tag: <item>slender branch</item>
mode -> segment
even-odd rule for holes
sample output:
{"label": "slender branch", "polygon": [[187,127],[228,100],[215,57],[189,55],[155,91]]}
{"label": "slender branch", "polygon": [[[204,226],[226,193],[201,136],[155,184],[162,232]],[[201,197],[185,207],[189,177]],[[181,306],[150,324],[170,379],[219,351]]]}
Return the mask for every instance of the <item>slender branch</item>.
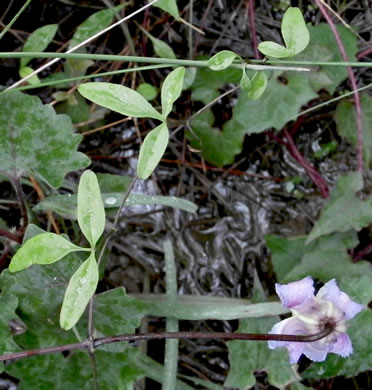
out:
{"label": "slender branch", "polygon": [[26,1],[19,11],[17,13],[0,34],[0,40],[6,33],[16,21],[18,18],[23,12],[29,4],[30,4],[31,0],[26,0]]}
{"label": "slender branch", "polygon": [[[267,341],[272,340],[276,341],[299,342],[313,342],[326,337],[331,334],[335,327],[330,324],[326,324],[324,328],[321,332],[315,334],[307,335],[268,334],[238,333],[234,333],[212,332],[208,333],[198,332],[166,332],[139,334],[127,334],[103,337],[94,339],[94,347],[97,348],[104,345],[125,341],[153,340],[174,339],[200,339],[239,340],[262,341]],[[64,345],[18,352],[5,354],[0,356],[0,361],[15,360],[32,356],[47,355],[45,354],[85,349],[89,350],[91,340],[87,339],[79,343],[69,344]]]}
{"label": "slender branch", "polygon": [[23,221],[22,222],[22,226],[21,231],[24,231],[28,224],[28,217],[26,205],[26,202],[21,184],[19,178],[15,176],[15,177],[11,179],[11,181],[14,187],[20,206],[21,213]]}
{"label": "slender branch", "polygon": [[[357,137],[358,141],[357,145],[358,157],[358,168],[360,172],[363,172],[364,165],[363,160],[363,129],[362,114],[361,107],[360,96],[356,89],[358,89],[356,80],[352,69],[348,65],[347,70],[350,82],[352,89],[355,93],[355,98],[354,96],[356,112],[357,132]],[[334,36],[342,56],[343,59],[346,63],[348,60],[348,56],[344,46],[342,40],[332,19],[329,15],[326,9],[322,0],[315,0],[319,8],[330,27],[331,30]]]}

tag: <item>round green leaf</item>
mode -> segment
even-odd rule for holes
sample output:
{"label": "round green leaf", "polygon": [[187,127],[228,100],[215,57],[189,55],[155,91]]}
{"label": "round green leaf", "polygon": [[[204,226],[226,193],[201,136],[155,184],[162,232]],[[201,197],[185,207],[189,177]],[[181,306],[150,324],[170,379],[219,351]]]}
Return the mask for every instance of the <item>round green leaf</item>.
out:
{"label": "round green leaf", "polygon": [[178,67],[168,74],[166,78],[163,83],[161,91],[162,112],[164,119],[168,116],[171,111],[173,107],[173,103],[177,100],[181,93],[182,92],[183,82],[185,71],[185,67]]}
{"label": "round green leaf", "polygon": [[94,294],[97,286],[99,277],[98,268],[94,253],[93,251],[86,261],[85,260],[73,275],[70,280],[65,294],[60,315],[60,327],[66,330],[70,330],[78,321],[84,312],[87,305]]}
{"label": "round green leaf", "polygon": [[92,171],[88,170],[82,174],[79,184],[77,202],[77,213],[79,225],[84,235],[89,242],[92,248],[94,248],[96,243],[103,233],[105,225],[105,213],[100,190],[96,176]]}
{"label": "round green leaf", "polygon": [[16,253],[13,257],[9,266],[9,270],[12,272],[17,272],[27,268],[33,264],[40,264],[44,265],[53,263],[59,260],[71,252],[84,250],[85,249],[75,245],[61,236],[53,233],[42,233],[28,240]]}
{"label": "round green leaf", "polygon": [[149,117],[163,121],[162,115],[152,107],[152,105],[145,100],[139,93],[127,87],[116,84],[101,82],[93,82],[91,83],[86,83],[81,85],[78,89],[82,96],[97,104],[124,115],[139,118]]}
{"label": "round green leaf", "polygon": [[148,101],[150,101],[156,98],[158,93],[156,88],[150,84],[146,83],[142,83],[137,87],[136,91],[140,94]]}
{"label": "round green leaf", "polygon": [[164,153],[168,143],[169,136],[169,132],[167,127],[165,123],[163,123],[148,133],[144,141],[140,151],[137,167],[137,174],[139,178],[144,180],[148,178],[155,169]]}
{"label": "round green leaf", "polygon": [[274,42],[268,41],[267,41],[260,43],[258,46],[258,50],[265,55],[270,57],[279,58],[284,58],[289,57],[293,55],[287,48]]}
{"label": "round green leaf", "polygon": [[281,30],[283,38],[287,48],[291,53],[291,55],[295,55],[301,52],[309,45],[310,35],[305,23],[302,13],[300,9],[296,7],[289,7],[285,13],[282,21]]}
{"label": "round green leaf", "polygon": [[227,50],[224,50],[216,54],[208,60],[208,64],[209,68],[216,71],[225,69],[229,67],[233,62],[236,57],[240,56],[231,51]]}

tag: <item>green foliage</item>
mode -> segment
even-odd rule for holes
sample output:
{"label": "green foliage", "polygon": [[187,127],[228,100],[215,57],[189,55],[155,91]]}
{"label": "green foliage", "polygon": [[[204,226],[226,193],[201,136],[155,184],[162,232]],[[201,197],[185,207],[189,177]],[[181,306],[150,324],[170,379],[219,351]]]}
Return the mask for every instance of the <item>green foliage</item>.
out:
{"label": "green foliage", "polygon": [[153,46],[154,51],[157,56],[161,58],[165,58],[176,59],[176,56],[172,48],[165,42],[157,38],[152,35],[147,31],[141,27],[141,29],[146,36],[150,39]]}
{"label": "green foliage", "polygon": [[335,277],[341,289],[349,295],[356,301],[362,303],[367,303],[372,300],[372,286],[370,282],[372,275],[372,268],[369,263],[365,261],[361,261],[354,263],[349,255],[348,250],[356,246],[357,242],[355,233],[343,233],[333,234],[319,239],[309,245],[305,245],[306,237],[293,237],[289,239],[273,236],[268,236],[266,241],[268,246],[272,253],[272,261],[279,283],[286,283],[297,280],[310,275],[324,282],[325,282]]}
{"label": "green foliage", "polygon": [[[49,24],[51,25],[46,25],[35,30],[27,39],[23,48],[23,52],[41,52],[45,50],[53,39],[56,33],[58,28],[58,24]],[[20,70],[26,66],[33,58],[28,57],[26,58],[22,58],[20,62]]]}
{"label": "green foliage", "polygon": [[166,124],[163,123],[157,127],[149,132],[145,138],[142,146],[140,150],[137,167],[137,175],[139,178],[144,180],[148,178],[154,170],[160,161],[160,160],[163,155],[168,144],[169,132]]}
{"label": "green foliage", "polygon": [[174,102],[178,99],[182,91],[184,75],[185,73],[185,67],[178,67],[168,74],[166,78],[163,83],[161,90],[161,94],[162,114],[164,118],[167,118],[169,114],[172,110]]}
{"label": "green foliage", "polygon": [[100,11],[94,13],[90,16],[82,23],[78,27],[75,32],[69,44],[69,49],[76,46],[107,27],[110,25],[116,12],[123,8],[126,4],[123,4],[118,6]]}
{"label": "green foliage", "polygon": [[83,173],[80,179],[78,191],[77,204],[77,216],[80,229],[89,242],[91,247],[94,248],[98,240],[101,236],[104,230],[105,224],[105,213],[100,190],[96,176],[92,171],[88,170]]}
{"label": "green foliage", "polygon": [[265,72],[261,71],[255,73],[250,81],[251,81],[251,83],[250,88],[246,90],[248,99],[253,100],[258,100],[266,90],[268,82],[268,79]]}
{"label": "green foliage", "polygon": [[9,266],[9,270],[12,272],[17,272],[27,268],[34,264],[51,264],[59,260],[72,252],[84,250],[85,249],[73,244],[62,236],[52,233],[42,233],[26,241],[13,257]]}
{"label": "green foliage", "polygon": [[98,266],[95,257],[94,252],[92,252],[86,261],[85,260],[73,275],[68,284],[63,303],[60,316],[60,326],[66,330],[70,330],[78,321],[84,312],[97,287],[99,275],[98,274]]}
{"label": "green foliage", "polygon": [[[310,57],[312,61],[343,61],[343,59],[333,34],[327,23],[320,23],[313,26],[308,24],[310,35],[310,44],[303,52],[295,57],[295,60],[308,60]],[[319,66],[317,71],[308,72],[307,76],[314,90],[317,91],[323,89],[327,90],[332,95],[335,91],[338,85],[347,78],[347,71],[345,67],[339,66]],[[348,57],[349,61],[355,61],[357,50],[357,38],[349,29],[341,24],[337,24],[337,29]]]}
{"label": "green foliage", "polygon": [[335,232],[345,232],[353,229],[358,231],[372,223],[372,197],[368,197],[366,200],[362,200],[355,194],[363,188],[363,180],[359,172],[351,172],[344,176],[340,176],[337,181],[334,189],[331,194],[331,196],[321,213],[307,239],[306,244],[321,236]]}
{"label": "green foliage", "polygon": [[146,83],[142,83],[137,87],[136,91],[140,94],[148,101],[154,100],[157,97],[158,93],[157,89],[153,86],[150,84]]}
{"label": "green foliage", "polygon": [[[337,126],[337,132],[344,138],[354,146],[357,146],[357,132],[358,132],[356,124],[356,111],[352,101],[344,99],[337,106],[335,115],[335,119]],[[371,164],[372,156],[372,98],[367,94],[361,94],[361,101],[362,119],[363,127],[363,148],[365,164],[368,166]]]}
{"label": "green foliage", "polygon": [[64,115],[56,115],[53,109],[48,105],[43,105],[39,98],[15,91],[0,94],[0,168],[3,174],[20,177],[24,175],[31,174],[41,178],[56,188],[60,187],[66,174],[71,171],[84,168],[89,165],[90,161],[86,155],[76,151],[82,137],[74,133],[70,119]]}
{"label": "green foliage", "polygon": [[248,100],[245,93],[241,93],[236,104],[233,109],[233,115],[231,120],[224,124],[222,130],[213,127],[214,117],[211,111],[207,110],[192,121],[192,128],[198,139],[189,133],[188,136],[194,148],[202,148],[202,153],[206,160],[220,167],[233,162],[236,154],[240,153],[245,135],[248,134],[259,133],[267,129],[272,128],[279,130],[290,120],[296,117],[302,106],[317,96],[312,89],[305,75],[290,73],[284,73],[270,79],[265,90],[259,100]]}
{"label": "green foliage", "polygon": [[258,45],[258,49],[265,55],[276,58],[280,58],[291,57],[303,51],[308,46],[310,38],[308,29],[307,28],[302,13],[298,7],[289,7],[284,15],[281,26],[281,31],[286,47],[280,45],[274,42],[269,41],[263,42]]}
{"label": "green foliage", "polygon": [[235,58],[240,57],[240,56],[233,52],[228,50],[224,50],[220,52],[219,52],[212,57],[208,60],[208,65],[211,70],[217,71],[222,70],[227,68],[234,62]]}
{"label": "green foliage", "polygon": [[[167,12],[171,15],[177,20],[181,19],[180,18],[179,12],[176,0],[158,0],[158,2],[154,4],[154,7],[157,7]],[[147,0],[149,1],[151,0]]]}
{"label": "green foliage", "polygon": [[139,118],[147,117],[157,119],[163,121],[163,116],[158,112],[137,92],[125,86],[115,84],[102,82],[95,82],[93,83],[87,83],[80,85],[78,89],[82,96],[93,102],[109,109],[127,116]]}

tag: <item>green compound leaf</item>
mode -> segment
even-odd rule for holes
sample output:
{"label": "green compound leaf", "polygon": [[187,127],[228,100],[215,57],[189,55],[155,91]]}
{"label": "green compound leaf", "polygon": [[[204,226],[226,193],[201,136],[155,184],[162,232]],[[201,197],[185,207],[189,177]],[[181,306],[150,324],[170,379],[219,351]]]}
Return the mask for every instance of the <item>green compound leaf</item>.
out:
{"label": "green compound leaf", "polygon": [[[338,133],[355,147],[357,146],[357,137],[356,114],[355,105],[349,100],[345,99],[338,104],[336,109],[335,118]],[[364,160],[366,165],[369,166],[372,160],[372,97],[366,94],[362,94],[361,97],[362,121],[363,125],[363,144]]]}
{"label": "green compound leaf", "polygon": [[351,339],[353,347],[353,353],[347,358],[343,358],[338,355],[330,354],[327,358],[325,362],[319,363],[313,363],[303,374],[304,378],[309,379],[314,379],[319,380],[325,378],[330,378],[338,376],[353,377],[364,371],[369,371],[372,366],[372,333],[370,329],[372,321],[372,310],[365,310],[359,314],[349,322],[349,326],[347,332]]}
{"label": "green compound leaf", "polygon": [[[14,352],[19,351],[19,347],[13,339],[14,333],[13,335],[12,330],[16,325],[21,326],[23,331],[24,324],[15,312],[17,308],[18,304],[18,300],[15,296],[12,295],[8,296],[0,296],[0,355],[2,354]],[[1,361],[0,366],[0,374],[3,370],[3,364]]]}
{"label": "green compound leaf", "polygon": [[78,27],[75,32],[69,44],[69,49],[77,45],[86,40],[97,33],[101,31],[110,25],[116,12],[123,8],[127,4],[123,4],[118,6],[100,11],[94,13],[90,16],[82,23]]}
{"label": "green compound leaf", "polygon": [[197,138],[188,133],[192,146],[198,149],[202,149],[202,154],[207,161],[219,167],[233,163],[236,154],[241,152],[243,141],[246,134],[259,133],[271,128],[279,130],[290,120],[296,117],[302,106],[317,96],[311,87],[305,75],[291,73],[283,73],[280,78],[274,77],[267,83],[267,87],[258,101],[247,99],[246,93],[240,93],[237,104],[233,107],[233,115],[231,120],[224,124],[222,131],[217,128],[213,127],[214,117],[211,110],[206,110],[192,121],[191,126]]}
{"label": "green compound leaf", "polygon": [[104,230],[105,224],[105,212],[97,179],[95,175],[92,171],[88,170],[83,173],[79,183],[77,201],[77,214],[79,226],[90,244],[93,249],[101,236]]}
{"label": "green compound leaf", "polygon": [[81,84],[78,89],[82,96],[97,104],[124,115],[139,118],[145,118],[147,117],[157,119],[163,121],[163,116],[153,108],[151,104],[146,101],[139,93],[127,87],[116,84],[101,82],[94,82],[90,83]]}
{"label": "green compound leaf", "polygon": [[71,252],[84,250],[85,249],[75,245],[61,236],[53,233],[42,233],[26,241],[13,257],[9,266],[9,270],[12,272],[17,272],[27,268],[34,264],[40,264],[42,265],[55,263],[56,262]]}
{"label": "green compound leaf", "polygon": [[363,180],[360,172],[351,172],[346,175],[339,177],[330,198],[327,202],[307,239],[306,243],[309,243],[321,236],[334,232],[345,232],[353,229],[358,231],[372,223],[372,196],[363,201],[355,195],[363,188]]}
{"label": "green compound leaf", "polygon": [[53,109],[48,105],[43,105],[39,98],[27,95],[17,91],[12,91],[0,94],[0,170],[4,174],[21,176],[31,174],[42,178],[52,186],[56,188],[61,186],[65,175],[69,172],[87,167],[90,162],[89,158],[76,150],[83,136],[74,133],[70,118],[65,115],[56,115]]}
{"label": "green compound leaf", "polygon": [[285,13],[282,21],[281,30],[283,38],[287,48],[291,53],[291,55],[295,55],[301,52],[308,46],[310,38],[309,32],[306,26],[302,13],[300,9],[296,7],[289,7]]}
{"label": "green compound leaf", "polygon": [[93,251],[86,261],[85,260],[73,275],[70,280],[67,288],[62,306],[60,317],[60,327],[66,330],[70,330],[78,322],[90,300],[94,294],[97,286],[99,277],[98,268],[94,253]]}
{"label": "green compound leaf", "polygon": [[[46,25],[35,30],[27,39],[22,52],[40,52],[44,51],[53,39],[56,33],[58,28],[58,24],[49,24],[51,25]],[[33,58],[21,58],[20,64],[20,68],[24,68]]]}
{"label": "green compound leaf", "polygon": [[[167,12],[171,15],[177,20],[181,19],[180,18],[179,12],[176,0],[158,0],[158,2],[154,4],[154,7],[157,7]],[[150,1],[152,0],[147,0]]]}
{"label": "green compound leaf", "polygon": [[368,304],[372,299],[372,268],[367,261],[360,261],[354,264],[347,250],[355,247],[358,243],[355,233],[350,232],[346,233],[338,233],[323,237],[309,245],[305,245],[306,237],[301,236],[299,237],[286,238],[271,236],[266,238],[268,246],[272,253],[272,261],[279,283],[286,283],[298,280],[309,275],[325,283],[331,279],[336,278],[337,282],[342,290],[344,291],[356,301],[363,304]]}
{"label": "green compound leaf", "polygon": [[270,57],[279,58],[284,58],[289,57],[293,55],[290,51],[283,46],[274,42],[268,41],[267,41],[260,43],[258,46],[258,50],[265,55]]}
{"label": "green compound leaf", "polygon": [[168,74],[166,78],[163,83],[161,90],[162,114],[165,119],[172,110],[173,104],[179,97],[182,91],[184,75],[185,73],[185,67],[178,67]]}
{"label": "green compound leaf", "polygon": [[144,180],[148,178],[152,173],[160,161],[165,151],[168,144],[169,136],[169,132],[166,124],[163,123],[148,133],[144,140],[144,141],[140,150],[137,167],[137,175],[140,179]]}
{"label": "green compound leaf", "polygon": [[233,52],[228,50],[224,50],[216,54],[208,60],[208,64],[209,68],[215,71],[222,70],[228,68],[234,61],[236,57],[240,58],[240,56]]}
{"label": "green compound leaf", "polygon": [[[310,34],[310,42],[307,48],[300,54],[295,57],[295,60],[307,60],[310,58],[314,61],[333,61],[337,62],[344,61],[338,47],[337,43],[331,30],[327,23],[321,23],[314,26],[309,24],[308,27]],[[318,91],[323,88],[333,95],[338,85],[347,78],[347,71],[345,67],[337,66],[319,66],[317,71],[312,71],[307,73],[307,78],[309,79],[314,91]],[[356,61],[357,45],[357,37],[346,27],[339,23],[336,27],[341,39],[347,55],[350,61]]]}

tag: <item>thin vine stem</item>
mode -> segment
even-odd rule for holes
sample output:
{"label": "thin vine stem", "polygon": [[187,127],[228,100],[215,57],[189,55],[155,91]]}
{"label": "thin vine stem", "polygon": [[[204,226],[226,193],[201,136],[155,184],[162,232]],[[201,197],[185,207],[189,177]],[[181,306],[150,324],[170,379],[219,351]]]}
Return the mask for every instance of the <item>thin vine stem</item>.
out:
{"label": "thin vine stem", "polygon": [[[127,334],[97,338],[93,340],[95,349],[104,345],[126,341],[132,342],[142,340],[186,339],[242,340],[257,341],[267,341],[271,340],[276,341],[299,342],[303,343],[316,341],[326,337],[332,333],[335,327],[330,324],[326,324],[323,329],[319,333],[308,335],[269,334],[239,333],[207,332],[208,333],[198,332],[165,332],[137,334]],[[32,356],[46,355],[52,353],[60,353],[66,351],[82,350],[83,349],[89,350],[91,342],[88,338],[84,341],[77,343],[23,351],[0,355],[0,361],[16,360]]]}
{"label": "thin vine stem", "polygon": [[[8,59],[13,58],[55,58],[64,59],[87,60],[116,61],[155,64],[165,64],[177,66],[208,67],[208,60],[202,60],[169,59],[163,58],[139,56],[111,55],[104,54],[76,53],[35,52],[0,52],[0,58],[4,58]],[[372,67],[372,62],[334,61],[288,60],[264,60],[248,59],[246,65],[248,69],[258,70],[257,65],[264,66],[266,64],[277,65],[310,66],[337,66],[344,67],[348,66],[355,67]],[[229,67],[237,68],[241,68],[240,62],[235,62]],[[287,70],[296,70],[296,68],[288,67]],[[266,66],[266,69],[272,70],[272,67]],[[308,71],[308,69],[299,69],[299,71]],[[265,69],[260,67],[259,69]]]}
{"label": "thin vine stem", "polygon": [[16,21],[23,12],[31,2],[33,0],[26,0],[26,1],[19,11],[17,13],[7,25],[4,29],[0,34],[0,41],[2,38]]}

